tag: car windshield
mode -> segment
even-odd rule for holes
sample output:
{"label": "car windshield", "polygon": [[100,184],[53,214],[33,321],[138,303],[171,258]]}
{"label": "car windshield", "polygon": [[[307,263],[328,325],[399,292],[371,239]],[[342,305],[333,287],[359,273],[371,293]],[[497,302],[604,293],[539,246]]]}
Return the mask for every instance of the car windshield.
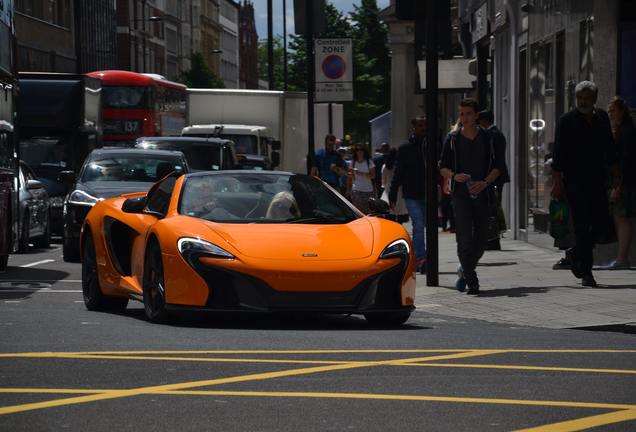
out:
{"label": "car windshield", "polygon": [[181,160],[177,158],[155,158],[144,155],[104,155],[98,159],[94,159],[87,162],[80,176],[81,183],[96,182],[120,182],[122,181],[154,183],[173,171],[184,172],[185,170]]}
{"label": "car windshield", "polygon": [[247,135],[227,134],[224,133],[220,135],[221,138],[231,140],[235,143],[235,149],[238,154],[258,154],[257,143],[256,136],[251,135]]}
{"label": "car windshield", "polygon": [[205,143],[170,141],[146,141],[138,145],[143,148],[170,150],[176,150],[180,151],[184,154],[190,169],[196,171],[212,171],[221,169],[221,147],[212,143]]}
{"label": "car windshield", "polygon": [[148,87],[136,86],[127,87],[121,86],[104,86],[102,89],[102,96],[103,106],[106,108],[146,108],[149,106],[148,99]]}
{"label": "car windshield", "polygon": [[228,172],[222,174],[196,175],[187,179],[181,193],[179,212],[183,214],[216,222],[231,223],[309,223],[332,224],[347,223],[363,215],[347,204],[343,198],[324,185],[320,180],[306,175],[249,173]]}

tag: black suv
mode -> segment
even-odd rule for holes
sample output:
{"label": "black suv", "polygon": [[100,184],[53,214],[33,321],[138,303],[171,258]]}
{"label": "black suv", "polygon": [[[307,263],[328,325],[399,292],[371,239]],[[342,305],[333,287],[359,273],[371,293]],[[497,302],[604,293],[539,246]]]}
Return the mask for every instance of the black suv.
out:
{"label": "black suv", "polygon": [[135,147],[145,149],[179,150],[184,154],[191,172],[202,171],[208,171],[240,169],[241,167],[237,158],[234,141],[218,138],[182,137],[142,137],[137,139]]}

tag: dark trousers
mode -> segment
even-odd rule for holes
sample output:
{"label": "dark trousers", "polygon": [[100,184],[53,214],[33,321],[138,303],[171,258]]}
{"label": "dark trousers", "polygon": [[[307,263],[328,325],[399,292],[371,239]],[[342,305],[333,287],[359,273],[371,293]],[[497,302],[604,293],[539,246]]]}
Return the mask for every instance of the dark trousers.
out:
{"label": "dark trousers", "polygon": [[452,204],[452,199],[450,195],[444,194],[442,193],[439,205],[441,214],[441,226],[445,231],[447,228],[447,223],[449,229],[455,229],[455,219]]}
{"label": "dark trousers", "polygon": [[593,250],[600,233],[606,228],[602,225],[610,223],[608,215],[608,204],[605,189],[603,182],[596,184],[585,184],[570,182],[566,181],[565,188],[568,202],[570,206],[572,221],[574,227],[575,237],[574,258],[578,263],[583,274],[590,273],[593,265]]}
{"label": "dark trousers", "polygon": [[455,222],[457,249],[458,257],[463,270],[463,274],[467,284],[470,286],[478,283],[477,275],[475,269],[486,248],[488,240],[488,224],[489,214],[488,197],[486,191],[483,191],[477,198],[473,199],[466,193],[457,190],[452,199],[453,207],[455,215]]}

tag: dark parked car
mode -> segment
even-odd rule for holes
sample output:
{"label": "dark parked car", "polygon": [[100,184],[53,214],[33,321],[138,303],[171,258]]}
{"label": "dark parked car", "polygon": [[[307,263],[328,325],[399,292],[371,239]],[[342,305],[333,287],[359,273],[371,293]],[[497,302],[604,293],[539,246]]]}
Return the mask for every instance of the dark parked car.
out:
{"label": "dark parked car", "polygon": [[13,229],[12,231],[13,221],[12,214],[13,188],[15,175],[15,171],[10,169],[0,167],[0,271],[4,271],[7,267],[9,254],[13,251]]}
{"label": "dark parked car", "polygon": [[30,167],[22,161],[20,161],[19,180],[19,226],[18,251],[23,253],[28,251],[30,241],[37,247],[49,247],[51,235],[50,210],[50,203],[49,196],[43,184],[38,180],[36,175]]}
{"label": "dark parked car", "polygon": [[189,167],[192,172],[201,171],[212,171],[221,170],[240,169],[233,141],[219,138],[179,137],[142,137],[137,140],[135,147],[139,148],[150,149],[177,150],[183,152],[187,160]]}
{"label": "dark parked car", "polygon": [[127,193],[147,191],[156,182],[171,172],[187,173],[189,169],[184,154],[178,151],[155,150],[132,148],[104,148],[94,150],[87,158],[82,167],[75,184],[66,198],[64,204],[64,231],[63,256],[65,261],[79,262],[79,235],[82,224],[86,216],[95,203],[104,199]]}

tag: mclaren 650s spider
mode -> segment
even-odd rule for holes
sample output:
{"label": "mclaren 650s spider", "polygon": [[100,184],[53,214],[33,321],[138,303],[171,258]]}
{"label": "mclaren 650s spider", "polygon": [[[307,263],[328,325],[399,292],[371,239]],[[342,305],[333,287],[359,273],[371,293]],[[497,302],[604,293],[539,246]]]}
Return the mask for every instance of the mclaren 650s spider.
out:
{"label": "mclaren 650s spider", "polygon": [[172,311],[198,310],[221,311],[302,311],[350,314],[363,314],[369,322],[378,325],[402,325],[414,310],[415,284],[415,267],[413,250],[408,233],[400,224],[375,216],[362,214],[337,192],[315,177],[272,171],[216,171],[180,175],[173,173],[160,180],[146,193],[128,194],[99,201],[88,213],[81,231],[82,285],[85,304],[89,310],[124,310],[130,298],[142,301],[148,320],[155,322],[164,321]]}

